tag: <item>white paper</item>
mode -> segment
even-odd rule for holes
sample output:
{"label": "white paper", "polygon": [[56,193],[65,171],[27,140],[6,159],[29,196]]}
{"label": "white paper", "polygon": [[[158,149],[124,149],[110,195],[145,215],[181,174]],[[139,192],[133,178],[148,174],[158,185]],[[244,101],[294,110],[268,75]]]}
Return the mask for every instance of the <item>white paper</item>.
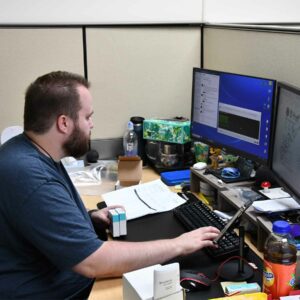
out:
{"label": "white paper", "polygon": [[134,219],[145,215],[167,211],[168,211],[186,202],[185,200],[172,191],[159,179],[153,181],[142,184],[132,186],[111,192],[102,195],[103,199],[108,206],[113,205],[122,205],[126,211],[126,215],[128,220]]}
{"label": "white paper", "polygon": [[276,212],[300,209],[300,205],[292,198],[290,197],[286,197],[288,198],[283,198],[267,200],[259,201],[254,201],[252,205],[257,212],[269,213]]}
{"label": "white paper", "polygon": [[270,199],[285,198],[289,197],[291,196],[280,187],[276,188],[271,188],[266,191],[262,190],[258,191],[263,194],[268,198]]}

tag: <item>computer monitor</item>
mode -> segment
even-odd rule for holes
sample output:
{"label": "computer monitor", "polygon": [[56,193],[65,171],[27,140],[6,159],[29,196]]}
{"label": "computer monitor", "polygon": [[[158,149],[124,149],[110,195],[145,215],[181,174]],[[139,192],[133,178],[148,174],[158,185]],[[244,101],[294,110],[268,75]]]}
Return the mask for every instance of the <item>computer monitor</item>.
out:
{"label": "computer monitor", "polygon": [[193,68],[193,75],[192,102],[191,135],[194,140],[198,140],[215,147],[220,147],[229,153],[238,155],[242,157],[256,162],[260,164],[269,164],[269,159],[271,132],[273,120],[273,110],[276,87],[276,81],[271,79],[262,78],[198,68]]}
{"label": "computer monitor", "polygon": [[300,153],[299,149],[300,143],[300,89],[284,83],[278,83],[276,116],[274,130],[274,134],[272,148],[272,158],[271,169],[278,180],[278,183],[288,190],[294,197],[300,200],[300,186],[299,182],[300,174]]}

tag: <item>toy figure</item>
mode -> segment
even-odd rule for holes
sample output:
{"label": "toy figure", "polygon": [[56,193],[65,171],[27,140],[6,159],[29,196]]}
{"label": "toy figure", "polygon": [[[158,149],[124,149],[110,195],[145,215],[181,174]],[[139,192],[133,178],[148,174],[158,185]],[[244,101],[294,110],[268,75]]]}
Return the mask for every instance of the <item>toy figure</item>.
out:
{"label": "toy figure", "polygon": [[210,152],[209,150],[210,155],[209,157],[211,161],[211,168],[213,169],[217,169],[218,167],[219,161],[223,160],[222,159],[221,152],[222,150],[220,148],[216,148],[210,147]]}

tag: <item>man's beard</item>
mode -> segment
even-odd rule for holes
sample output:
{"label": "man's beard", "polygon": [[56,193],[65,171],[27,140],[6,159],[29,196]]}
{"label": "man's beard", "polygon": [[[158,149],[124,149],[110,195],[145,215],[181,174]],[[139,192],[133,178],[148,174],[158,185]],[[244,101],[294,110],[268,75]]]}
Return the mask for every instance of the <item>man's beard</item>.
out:
{"label": "man's beard", "polygon": [[65,152],[67,156],[72,156],[76,158],[78,158],[84,155],[89,150],[90,142],[90,136],[87,137],[80,129],[78,125],[76,123],[73,131],[68,140],[64,143],[63,147]]}

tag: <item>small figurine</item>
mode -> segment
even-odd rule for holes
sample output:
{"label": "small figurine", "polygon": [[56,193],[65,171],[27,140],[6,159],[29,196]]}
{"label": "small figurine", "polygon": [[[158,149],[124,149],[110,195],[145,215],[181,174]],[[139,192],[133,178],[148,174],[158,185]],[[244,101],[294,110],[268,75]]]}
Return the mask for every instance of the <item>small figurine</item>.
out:
{"label": "small figurine", "polygon": [[221,151],[223,151],[219,148],[210,147],[210,152],[209,150],[210,155],[209,157],[211,161],[211,168],[214,169],[218,169],[219,160],[220,161],[222,160]]}

